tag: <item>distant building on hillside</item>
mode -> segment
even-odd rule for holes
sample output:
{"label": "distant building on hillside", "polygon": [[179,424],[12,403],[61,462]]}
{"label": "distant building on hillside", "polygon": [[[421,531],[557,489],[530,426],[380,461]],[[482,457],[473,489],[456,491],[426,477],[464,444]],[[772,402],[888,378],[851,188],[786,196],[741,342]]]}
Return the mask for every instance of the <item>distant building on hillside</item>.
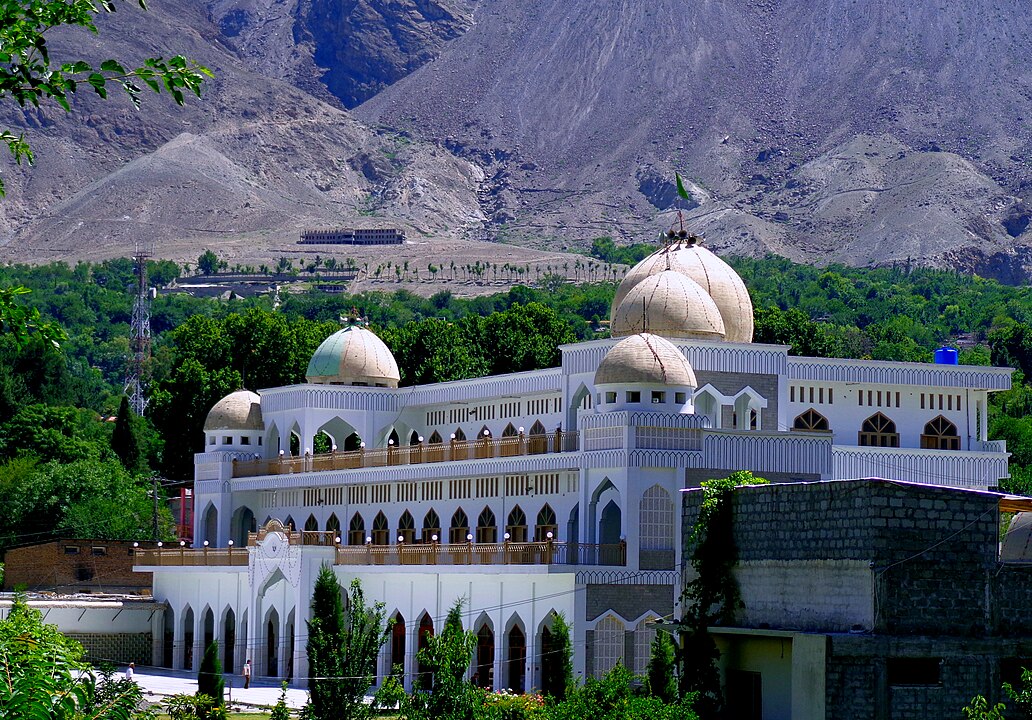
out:
{"label": "distant building on hillside", "polygon": [[59,539],[59,540],[11,548],[5,553],[3,587],[8,591],[18,588],[34,591],[54,591],[64,593],[98,592],[107,593],[151,594],[151,574],[133,571],[134,553],[141,548],[154,548],[156,543],[148,542],[135,543],[131,541],[87,539]]}
{"label": "distant building on hillside", "polygon": [[305,229],[301,230],[298,244],[334,244],[357,245],[381,245],[402,244],[405,240],[405,231],[398,228],[332,228],[330,229]]}

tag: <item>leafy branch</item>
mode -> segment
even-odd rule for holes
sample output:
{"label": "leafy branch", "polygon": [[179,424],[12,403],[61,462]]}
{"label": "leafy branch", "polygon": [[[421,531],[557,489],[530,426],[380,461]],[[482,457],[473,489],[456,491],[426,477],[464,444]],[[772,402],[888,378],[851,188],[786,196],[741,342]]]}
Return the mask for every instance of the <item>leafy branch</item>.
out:
{"label": "leafy branch", "polygon": [[[53,101],[66,111],[70,110],[69,98],[83,87],[91,88],[100,98],[107,99],[109,83],[119,85],[138,109],[144,86],[155,93],[168,92],[178,105],[184,105],[188,91],[199,97],[205,80],[214,76],[209,69],[180,55],[166,59],[159,57],[146,59],[141,66],[128,71],[119,60],[104,60],[98,68],[83,60],[61,63],[52,61],[46,34],[55,27],[75,26],[96,34],[95,16],[101,12],[116,12],[116,4],[111,0],[70,0],[0,0],[0,98],[11,97],[22,107],[38,107],[45,101]],[[18,164],[24,160],[31,164],[35,158],[24,134],[17,135],[9,131],[0,131],[0,137]],[[0,179],[0,195],[4,195],[4,185]],[[140,7],[146,9],[145,1],[139,0]]]}

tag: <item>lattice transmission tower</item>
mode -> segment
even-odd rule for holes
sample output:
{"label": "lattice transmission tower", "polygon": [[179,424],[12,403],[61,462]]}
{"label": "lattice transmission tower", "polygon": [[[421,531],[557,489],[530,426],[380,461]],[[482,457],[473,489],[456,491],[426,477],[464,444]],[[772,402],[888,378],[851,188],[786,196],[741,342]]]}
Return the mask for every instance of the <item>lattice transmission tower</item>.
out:
{"label": "lattice transmission tower", "polygon": [[142,416],[147,404],[145,392],[149,362],[151,355],[151,327],[150,322],[151,300],[151,290],[149,286],[147,272],[147,262],[149,255],[145,248],[139,245],[133,259],[136,277],[136,295],[133,306],[130,335],[130,355],[128,363],[124,390],[129,399],[130,405],[137,415]]}

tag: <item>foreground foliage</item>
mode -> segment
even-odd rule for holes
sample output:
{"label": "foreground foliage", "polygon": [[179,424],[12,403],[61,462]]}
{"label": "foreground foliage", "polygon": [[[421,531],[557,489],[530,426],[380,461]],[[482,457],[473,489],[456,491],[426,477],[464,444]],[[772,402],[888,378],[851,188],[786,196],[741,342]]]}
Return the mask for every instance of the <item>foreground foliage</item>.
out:
{"label": "foreground foliage", "polygon": [[142,700],[141,688],[131,681],[116,680],[110,672],[99,675],[84,661],[82,645],[62,635],[55,626],[44,624],[42,613],[27,606],[23,597],[16,597],[10,612],[0,625],[0,720],[150,720],[152,714],[138,709]]}

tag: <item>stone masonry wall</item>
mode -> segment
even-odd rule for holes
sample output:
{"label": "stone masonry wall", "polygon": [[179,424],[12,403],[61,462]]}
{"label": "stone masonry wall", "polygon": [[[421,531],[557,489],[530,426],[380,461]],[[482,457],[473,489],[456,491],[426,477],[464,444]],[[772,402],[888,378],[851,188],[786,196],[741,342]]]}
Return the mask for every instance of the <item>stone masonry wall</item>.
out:
{"label": "stone masonry wall", "polygon": [[[771,485],[740,488],[735,495],[734,534],[742,566],[758,562],[854,561],[868,564],[874,579],[874,631],[909,634],[983,634],[992,630],[992,617],[986,603],[990,574],[996,569],[998,496],[931,486],[873,480]],[[685,492],[684,538],[690,537],[702,492]],[[772,627],[793,628],[788,616],[779,623],[767,621]],[[820,592],[835,593],[834,586]],[[742,596],[748,607],[751,598]],[[683,555],[690,558],[690,547]]]}
{"label": "stone masonry wall", "polygon": [[647,585],[612,584],[608,585],[586,585],[586,620],[593,621],[609,610],[614,611],[630,623],[650,610],[661,617],[668,617],[673,613],[674,589],[671,585]]}
{"label": "stone masonry wall", "polygon": [[[96,591],[149,593],[152,583],[152,573],[133,573],[132,542],[101,540],[71,539],[9,549],[5,556],[4,590],[11,590],[19,586],[34,590],[47,589],[67,592]],[[152,543],[140,543],[140,547],[149,547]]]}
{"label": "stone masonry wall", "polygon": [[725,395],[734,395],[746,387],[750,387],[767,401],[767,407],[762,409],[760,413],[761,427],[765,430],[776,430],[778,426],[778,376],[774,375],[746,373],[714,373],[703,371],[695,371],[699,388],[709,384]]}

